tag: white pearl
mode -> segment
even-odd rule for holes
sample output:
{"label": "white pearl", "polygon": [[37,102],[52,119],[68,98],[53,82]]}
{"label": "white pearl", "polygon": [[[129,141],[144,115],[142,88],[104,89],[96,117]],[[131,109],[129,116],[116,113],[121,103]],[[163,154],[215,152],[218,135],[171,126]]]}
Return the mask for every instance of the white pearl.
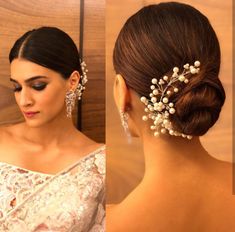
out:
{"label": "white pearl", "polygon": [[153,85],[152,84],[150,88],[153,90],[155,89],[155,86]]}
{"label": "white pearl", "polygon": [[163,103],[161,102],[158,103],[159,106],[163,106]]}
{"label": "white pearl", "polygon": [[178,67],[174,67],[173,70],[174,74],[175,73],[179,72],[179,68]]}
{"label": "white pearl", "polygon": [[157,83],[157,79],[155,78],[153,78],[152,81],[153,84],[156,84]]}
{"label": "white pearl", "polygon": [[168,89],[167,94],[170,95],[171,93],[170,89],[169,91]]}
{"label": "white pearl", "polygon": [[168,124],[170,122],[166,119],[164,119],[163,122],[164,125]]}
{"label": "white pearl", "polygon": [[178,88],[174,88],[174,92],[178,93],[176,92],[178,92]]}
{"label": "white pearl", "polygon": [[187,135],[187,136],[188,139],[192,139],[192,136],[191,135]]}
{"label": "white pearl", "polygon": [[148,118],[145,114],[142,118],[143,121],[147,121],[148,119]]}
{"label": "white pearl", "polygon": [[183,67],[186,69],[188,69],[189,68],[189,64],[185,64]]}
{"label": "white pearl", "polygon": [[161,131],[162,134],[165,134],[166,133],[166,129],[164,128],[162,128]]}
{"label": "white pearl", "polygon": [[189,81],[188,79],[185,79],[184,82],[185,83],[187,84]]}
{"label": "white pearl", "polygon": [[158,90],[156,89],[154,89],[153,92],[154,95],[157,95],[158,94]]}
{"label": "white pearl", "polygon": [[177,73],[173,73],[172,77],[177,77],[179,75]]}
{"label": "white pearl", "polygon": [[149,112],[148,108],[145,108],[145,112]]}
{"label": "white pearl", "polygon": [[200,66],[200,62],[199,61],[195,61],[194,64],[194,66],[199,67]]}
{"label": "white pearl", "polygon": [[193,68],[189,71],[193,74],[197,73],[197,70],[194,68]]}
{"label": "white pearl", "polygon": [[174,108],[170,108],[169,112],[170,114],[174,114],[175,113],[175,109]]}
{"label": "white pearl", "polygon": [[168,76],[164,76],[163,78],[166,82],[168,80]]}
{"label": "white pearl", "polygon": [[149,96],[152,97],[155,95],[152,93],[150,93]]}
{"label": "white pearl", "polygon": [[156,119],[155,118],[154,125],[158,125],[158,119]]}
{"label": "white pearl", "polygon": [[174,131],[172,130],[170,130],[169,133],[170,135],[174,135]]}
{"label": "white pearl", "polygon": [[151,99],[152,103],[156,103],[157,100],[156,97],[152,97]]}
{"label": "white pearl", "polygon": [[141,97],[140,101],[141,99],[141,102],[145,103],[147,99],[145,98],[147,97],[142,96],[144,97]]}
{"label": "white pearl", "polygon": [[178,79],[179,79],[179,81],[183,82],[185,80],[185,76],[184,75],[180,75]]}
{"label": "white pearl", "polygon": [[163,103],[168,103],[168,98],[166,97],[163,98]]}
{"label": "white pearl", "polygon": [[156,127],[152,125],[150,128],[151,130],[155,130],[156,128]]}
{"label": "white pearl", "polygon": [[159,136],[159,132],[154,132],[154,136],[156,137]]}
{"label": "white pearl", "polygon": [[173,107],[175,105],[172,103],[173,102],[169,103],[169,107]]}

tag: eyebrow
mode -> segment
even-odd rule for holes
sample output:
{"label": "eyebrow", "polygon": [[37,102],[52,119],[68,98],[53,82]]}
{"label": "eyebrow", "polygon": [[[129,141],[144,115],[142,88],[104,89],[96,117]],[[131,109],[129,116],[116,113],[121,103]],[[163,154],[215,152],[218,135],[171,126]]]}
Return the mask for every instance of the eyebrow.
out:
{"label": "eyebrow", "polygon": [[[32,77],[24,81],[25,83],[29,83],[35,80],[43,78],[49,78],[45,76],[35,76],[33,77]],[[18,83],[18,81],[12,78],[10,78],[10,81],[17,83]]]}

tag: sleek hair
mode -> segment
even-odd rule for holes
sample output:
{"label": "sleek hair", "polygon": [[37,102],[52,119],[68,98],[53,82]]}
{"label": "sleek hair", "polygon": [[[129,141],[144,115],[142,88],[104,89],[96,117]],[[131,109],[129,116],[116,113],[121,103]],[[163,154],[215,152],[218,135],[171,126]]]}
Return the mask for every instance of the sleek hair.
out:
{"label": "sleek hair", "polygon": [[77,48],[75,44],[69,35],[63,31],[57,28],[53,27],[39,27],[41,28],[31,30],[27,32],[18,39],[13,46],[11,50],[9,55],[9,59],[10,63],[17,58],[22,58],[28,60],[45,67],[53,70],[61,74],[64,79],[69,78],[72,72],[76,70],[82,75],[80,56]]}
{"label": "sleek hair", "polygon": [[171,75],[173,67],[183,68],[183,65],[187,63],[193,65],[195,60],[199,60],[201,64],[199,74],[189,76],[189,82],[186,86],[177,82],[177,87],[181,90],[170,97],[170,101],[174,103],[176,111],[170,118],[174,128],[178,131],[185,134],[199,136],[205,134],[208,130],[217,120],[225,100],[225,93],[222,85],[218,77],[220,66],[220,49],[217,37],[207,17],[191,6],[184,4],[173,2],[168,2],[144,7],[135,14],[129,18],[121,30],[116,41],[113,56],[113,60],[115,71],[123,76],[128,87],[132,89],[140,95],[149,98],[150,88],[152,78],[159,79],[165,75]]}

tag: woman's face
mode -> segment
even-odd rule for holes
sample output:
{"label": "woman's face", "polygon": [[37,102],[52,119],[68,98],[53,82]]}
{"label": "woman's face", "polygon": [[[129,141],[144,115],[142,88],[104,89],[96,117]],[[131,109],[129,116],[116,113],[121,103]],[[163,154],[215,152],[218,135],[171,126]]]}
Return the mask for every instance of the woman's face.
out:
{"label": "woman's face", "polygon": [[23,59],[14,59],[11,64],[11,81],[13,85],[15,96],[16,101],[20,109],[23,114],[27,124],[33,127],[38,127],[47,123],[48,123],[60,115],[66,115],[65,104],[65,99],[66,91],[69,89],[68,80],[63,79],[61,75],[53,70],[49,69],[27,60]]}

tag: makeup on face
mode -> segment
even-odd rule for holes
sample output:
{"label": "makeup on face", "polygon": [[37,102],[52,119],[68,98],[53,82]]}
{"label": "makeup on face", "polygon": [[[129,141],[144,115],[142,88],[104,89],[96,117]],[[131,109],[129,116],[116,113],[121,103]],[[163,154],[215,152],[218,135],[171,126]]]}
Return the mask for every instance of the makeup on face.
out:
{"label": "makeup on face", "polygon": [[[29,87],[37,91],[41,91],[45,89],[49,82],[48,81],[48,77],[44,76],[34,76],[24,81],[24,82],[28,88]],[[20,92],[22,89],[22,85],[19,84],[18,81],[12,78],[10,78],[10,81],[13,82],[14,87],[13,91],[16,92]]]}

